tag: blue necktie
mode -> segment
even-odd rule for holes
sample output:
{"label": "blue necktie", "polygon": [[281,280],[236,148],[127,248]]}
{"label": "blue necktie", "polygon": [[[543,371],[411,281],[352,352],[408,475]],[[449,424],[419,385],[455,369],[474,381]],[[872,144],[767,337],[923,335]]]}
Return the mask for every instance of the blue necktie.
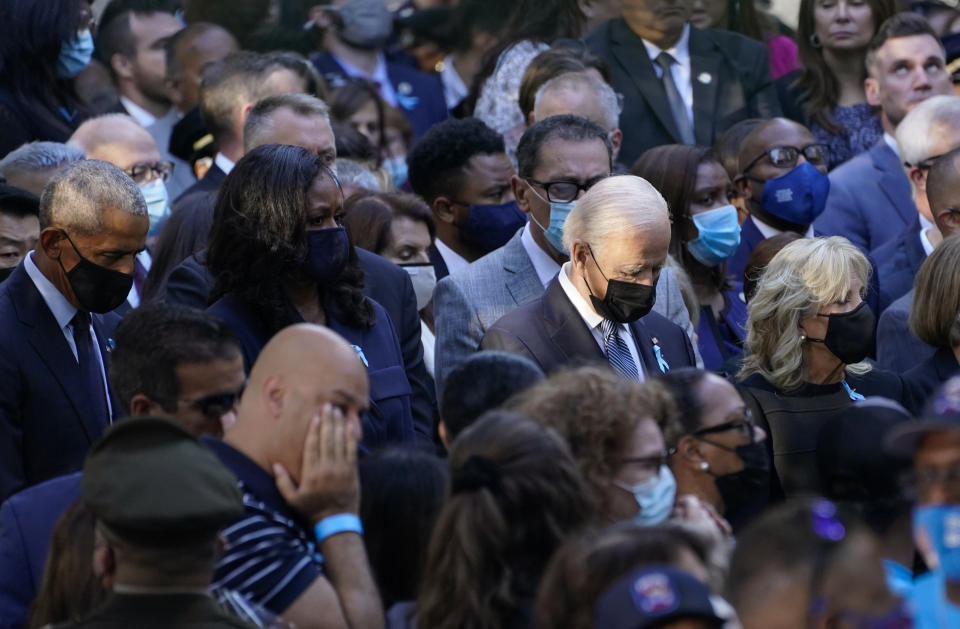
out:
{"label": "blue necktie", "polygon": [[72,320],[73,336],[77,350],[78,361],[82,382],[90,397],[92,408],[109,424],[110,420],[103,377],[90,331],[90,316],[88,312],[78,311]]}
{"label": "blue necktie", "polygon": [[620,325],[613,321],[605,319],[601,324],[601,331],[603,335],[605,348],[608,360],[611,366],[629,380],[639,381],[639,373],[626,342],[620,334]]}

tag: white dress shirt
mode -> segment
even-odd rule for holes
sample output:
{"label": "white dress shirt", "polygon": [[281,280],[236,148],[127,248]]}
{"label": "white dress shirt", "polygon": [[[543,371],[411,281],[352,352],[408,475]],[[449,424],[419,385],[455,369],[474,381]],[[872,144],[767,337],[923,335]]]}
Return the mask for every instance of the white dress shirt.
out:
{"label": "white dress shirt", "polygon": [[469,261],[464,258],[450,248],[438,238],[435,241],[435,245],[448,269],[448,274],[452,274],[469,265]]}
{"label": "white dress shirt", "polygon": [[469,95],[469,89],[454,67],[452,55],[448,55],[443,62],[443,68],[440,73],[440,77],[443,85],[446,104],[448,109],[453,109],[463,101]]}
{"label": "white dress shirt", "polygon": [[128,114],[139,124],[145,128],[157,122],[157,117],[138,105],[128,98],[121,95],[119,98],[121,104]]}
{"label": "white dress shirt", "polygon": [[[595,311],[573,284],[569,277],[572,267],[571,262],[567,262],[561,267],[558,277],[559,283],[568,298],[577,311],[595,339],[602,352],[606,355],[606,349],[605,340],[601,328],[604,318]],[[620,335],[624,340],[637,367],[640,381],[644,381],[646,377],[646,369],[639,356],[637,344],[628,324],[620,324]]]}
{"label": "white dress shirt", "polygon": [[932,253],[935,248],[927,236],[927,232],[932,229],[937,229],[935,224],[932,223],[921,214],[918,215],[921,227],[919,235],[925,255],[928,256]]}
{"label": "white dress shirt", "polygon": [[369,74],[340,57],[336,55],[332,55],[336,61],[343,69],[346,74],[353,78],[359,78],[366,79],[374,83],[378,88],[381,96],[386,103],[395,108],[397,107],[397,97],[387,72],[387,64],[383,53],[378,53],[377,61],[377,65],[372,74]]}
{"label": "white dress shirt", "polygon": [[691,57],[689,51],[689,24],[685,24],[680,38],[673,47],[664,51],[646,39],[642,40],[652,64],[658,78],[662,79],[663,70],[655,60],[661,52],[667,52],[674,58],[675,62],[671,67],[671,73],[676,86],[684,103],[690,123],[690,127],[694,130],[692,71]]}
{"label": "white dress shirt", "polygon": [[898,144],[897,140],[893,136],[888,133],[884,132],[883,136],[883,140],[892,151],[896,154],[899,160],[899,156],[900,157]]}
{"label": "white dress shirt", "polygon": [[556,277],[560,269],[560,265],[543,250],[534,240],[529,227],[529,222],[523,228],[521,236],[521,243],[532,263],[539,279],[541,283],[545,288],[554,277]]}
{"label": "white dress shirt", "polygon": [[[765,239],[767,239],[785,232],[776,228],[764,222],[755,216],[751,215],[752,220]],[[814,237],[814,229],[812,223],[808,228],[807,232],[802,236],[805,238],[810,238]]]}
{"label": "white dress shirt", "polygon": [[[75,358],[79,362],[77,348],[73,333],[73,325],[72,320],[78,311],[43,274],[32,260],[33,250],[27,254],[24,260],[24,269],[34,284],[59,326],[70,349]],[[90,336],[95,350],[95,354],[100,367],[101,378],[108,407],[108,417],[112,417],[112,407],[106,381],[106,375],[97,335],[91,321],[89,329]]]}
{"label": "white dress shirt", "polygon": [[228,176],[235,166],[235,162],[234,162],[222,154],[223,153],[218,152],[215,157],[214,163]]}

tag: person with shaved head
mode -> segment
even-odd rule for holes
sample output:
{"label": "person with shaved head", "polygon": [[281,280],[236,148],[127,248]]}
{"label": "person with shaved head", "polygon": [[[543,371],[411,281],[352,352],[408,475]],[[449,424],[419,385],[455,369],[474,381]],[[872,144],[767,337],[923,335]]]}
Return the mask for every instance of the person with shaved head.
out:
{"label": "person with shaved head", "polygon": [[745,202],[749,215],[742,225],[740,245],[735,253],[727,262],[727,270],[734,278],[741,279],[748,259],[754,248],[763,240],[785,232],[790,232],[809,237],[815,234],[811,223],[823,212],[831,183],[826,175],[827,148],[817,142],[810,130],[798,123],[784,118],[774,118],[758,125],[741,143],[738,158],[740,174],[734,178],[734,183]]}
{"label": "person with shaved head", "polygon": [[[338,334],[322,326],[305,323],[284,328],[265,345],[251,371],[234,426],[225,434],[223,442],[205,438],[206,444],[238,478],[246,509],[242,518],[223,530],[227,543],[216,569],[214,586],[236,589],[252,602],[277,615],[289,625],[301,628],[382,627],[384,623],[380,600],[365,552],[359,516],[359,484],[357,466],[357,445],[362,436],[360,416],[367,410],[369,387],[366,370],[357,352]],[[305,369],[304,365],[324,365],[317,369]]]}

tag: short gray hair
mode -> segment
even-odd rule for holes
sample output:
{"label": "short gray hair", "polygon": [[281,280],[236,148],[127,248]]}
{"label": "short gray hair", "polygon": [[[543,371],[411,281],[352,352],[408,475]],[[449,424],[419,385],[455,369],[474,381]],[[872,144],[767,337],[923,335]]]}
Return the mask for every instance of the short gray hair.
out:
{"label": "short gray hair", "polygon": [[608,238],[631,228],[639,229],[660,224],[669,230],[670,217],[666,201],[653,185],[641,178],[631,175],[610,176],[598,182],[580,198],[566,219],[563,229],[563,243],[565,248],[572,253],[574,241],[579,239],[597,247]]}
{"label": "short gray hair", "polygon": [[[596,99],[604,117],[603,121],[593,121],[600,125],[608,132],[617,129],[622,108],[616,93],[610,85],[594,76],[585,72],[567,72],[551,79],[541,86],[535,97],[534,112],[538,109],[543,99],[550,92],[563,92],[584,94]],[[568,112],[583,116],[583,112]]]}
{"label": "short gray hair", "polygon": [[896,136],[901,162],[913,165],[935,156],[930,154],[934,139],[944,131],[960,128],[960,97],[940,95],[925,100],[912,109],[899,124],[896,130]]}
{"label": "short gray hair", "polygon": [[358,162],[347,158],[338,158],[336,161],[336,169],[337,175],[342,185],[351,185],[375,192],[383,192],[382,187],[373,172]]}
{"label": "short gray hair", "polygon": [[108,162],[97,160],[81,160],[69,165],[54,175],[44,189],[40,199],[39,221],[41,230],[54,225],[80,234],[91,234],[102,228],[102,213],[105,207],[115,208],[136,216],[147,216],[147,208],[143,195],[134,181],[121,170]]}
{"label": "short gray hair", "polygon": [[288,93],[269,96],[257,102],[250,111],[246,119],[243,132],[244,149],[248,152],[258,146],[269,143],[265,138],[272,130],[272,118],[274,113],[282,109],[291,110],[295,115],[307,117],[322,117],[330,126],[330,117],[329,108],[324,101],[314,96],[300,93]]}
{"label": "short gray hair", "polygon": [[64,165],[84,159],[84,153],[76,148],[59,142],[41,141],[35,141],[23,145],[6,155],[0,162],[0,175],[9,178],[13,175],[23,172],[58,168]]}

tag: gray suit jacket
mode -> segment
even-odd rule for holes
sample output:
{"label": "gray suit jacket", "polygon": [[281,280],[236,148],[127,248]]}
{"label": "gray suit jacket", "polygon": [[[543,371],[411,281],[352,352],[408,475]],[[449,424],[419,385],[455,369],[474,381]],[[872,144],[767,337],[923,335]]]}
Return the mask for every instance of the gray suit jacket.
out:
{"label": "gray suit jacket", "polygon": [[[478,350],[484,334],[495,322],[521,305],[543,295],[544,289],[534,267],[521,242],[521,232],[517,232],[507,244],[439,282],[433,296],[436,338],[434,375],[439,396],[448,373],[460,362]],[[657,285],[657,296],[654,310],[682,328],[692,340],[694,332],[689,313],[684,302],[673,270],[664,267]],[[695,341],[693,346],[698,366],[702,364]]]}
{"label": "gray suit jacket", "polygon": [[877,328],[877,362],[880,367],[901,374],[928,360],[934,355],[936,350],[919,339],[910,330],[909,320],[914,297],[914,290],[912,290],[896,300],[881,314]]}
{"label": "gray suit jacket", "polygon": [[171,154],[169,149],[170,139],[173,127],[179,119],[174,108],[171,108],[170,112],[163,117],[158,119],[146,129],[154,139],[163,160],[168,161],[174,164],[174,169],[170,179],[166,182],[171,208],[173,204],[173,200],[180,196],[184,191],[197,182],[191,165]]}

